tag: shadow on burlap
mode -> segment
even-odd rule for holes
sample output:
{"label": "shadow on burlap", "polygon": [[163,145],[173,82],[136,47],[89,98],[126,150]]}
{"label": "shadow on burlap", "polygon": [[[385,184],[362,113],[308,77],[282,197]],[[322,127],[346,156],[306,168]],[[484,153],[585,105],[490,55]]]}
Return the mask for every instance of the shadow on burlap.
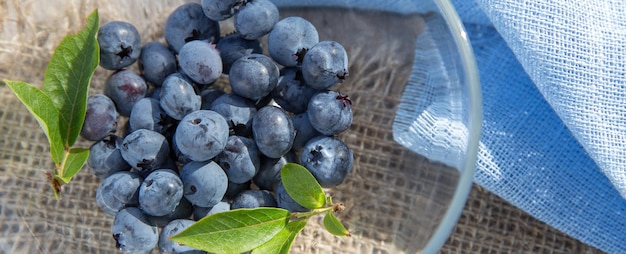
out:
{"label": "shadow on burlap", "polygon": [[[292,251],[303,253],[396,253],[396,249],[406,248],[418,250],[439,221],[448,204],[458,177],[456,171],[407,152],[390,142],[392,117],[402,89],[386,85],[405,82],[412,63],[411,51],[416,37],[421,31],[421,16],[373,18],[373,13],[359,18],[359,22],[346,22],[355,16],[327,12],[311,16],[299,12],[319,27],[334,26],[332,34],[320,28],[321,39],[334,39],[345,45],[351,57],[350,78],[339,90],[348,90],[354,102],[355,123],[343,137],[355,152],[354,170],[345,184],[331,192],[335,200],[346,202],[348,209],[339,216],[353,231],[353,238],[336,238],[319,229],[319,220],[314,220],[297,239]],[[3,82],[0,89],[0,187],[0,253],[110,253],[116,251],[110,233],[112,218],[99,210],[95,202],[95,192],[100,181],[85,168],[64,190],[64,198],[55,200],[43,174],[53,165],[48,155],[46,139],[33,118]],[[126,20],[138,27],[144,42],[162,39],[162,29],[165,18],[182,1],[143,1],[127,2],[119,0],[100,4],[95,1],[49,1],[45,2],[9,0],[0,2],[0,74],[0,78],[24,81],[40,85],[47,62],[54,48],[66,33],[81,28],[87,15],[96,7],[100,10],[101,23],[112,20]],[[441,252],[474,252],[478,253],[519,252],[557,253],[590,252],[596,251],[539,222],[495,196],[475,186],[472,191],[461,219]],[[89,93],[99,93],[109,72],[98,67]],[[393,44],[385,43],[389,38],[407,37]],[[81,139],[77,145],[88,147],[90,143]],[[400,22],[401,26],[390,26],[388,22]],[[350,31],[365,31],[355,37]],[[127,6],[124,11],[117,10],[121,6]]]}

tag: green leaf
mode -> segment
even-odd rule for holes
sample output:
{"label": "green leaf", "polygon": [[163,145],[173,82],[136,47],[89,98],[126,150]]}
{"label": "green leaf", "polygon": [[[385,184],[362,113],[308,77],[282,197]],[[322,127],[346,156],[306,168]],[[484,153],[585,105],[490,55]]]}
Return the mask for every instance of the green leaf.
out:
{"label": "green leaf", "polygon": [[349,232],[347,230],[342,224],[336,217],[333,212],[328,212],[325,216],[323,220],[324,227],[325,227],[328,232],[334,235],[339,236],[351,236]]}
{"label": "green leaf", "polygon": [[44,74],[43,86],[43,90],[50,98],[60,113],[59,127],[56,131],[60,133],[64,145],[67,149],[74,144],[81,130],[85,117],[89,86],[90,81],[97,66],[99,61],[99,47],[96,39],[96,35],[99,27],[99,17],[96,9],[88,18],[86,27],[74,35],[67,35],[56,48]]}
{"label": "green leaf", "polygon": [[324,191],[311,173],[304,167],[295,163],[288,163],[281,169],[281,179],[285,189],[291,198],[303,207],[310,209],[315,209],[323,207],[326,205],[326,199]]}
{"label": "green leaf", "polygon": [[89,153],[89,149],[81,148],[72,148],[69,153],[67,153],[66,158],[63,165],[62,175],[59,176],[65,185],[70,181],[72,177],[76,175],[85,164],[88,158]]}
{"label": "green leaf", "polygon": [[261,207],[263,208],[245,209],[238,209],[214,214],[206,217],[197,222],[182,232],[174,236],[170,239],[179,243],[198,249],[214,253],[241,253],[255,248],[270,240],[286,226],[290,217],[289,211],[279,208],[275,208]]}
{"label": "green leaf", "polygon": [[288,254],[290,250],[294,240],[297,235],[305,226],[307,222],[306,220],[298,220],[289,222],[286,227],[282,230],[273,238],[264,244],[253,250],[252,250],[251,254]]}
{"label": "green leaf", "polygon": [[42,129],[47,137],[50,147],[50,153],[53,160],[57,165],[60,164],[64,156],[64,143],[59,132],[59,118],[60,114],[50,98],[41,90],[34,86],[23,82],[5,80],[5,82],[36,119]]}

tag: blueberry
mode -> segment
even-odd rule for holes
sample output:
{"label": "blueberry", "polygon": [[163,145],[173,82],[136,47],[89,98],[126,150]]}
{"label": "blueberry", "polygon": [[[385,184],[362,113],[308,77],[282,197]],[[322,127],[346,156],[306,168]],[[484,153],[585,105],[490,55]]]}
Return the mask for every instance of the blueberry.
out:
{"label": "blueberry", "polygon": [[283,156],[279,158],[269,158],[261,155],[261,161],[260,168],[258,172],[253,179],[254,183],[261,189],[273,191],[281,180],[280,173],[284,165],[289,162],[295,162],[295,156],[293,152],[289,152]]}
{"label": "blueberry", "polygon": [[202,84],[208,84],[212,83],[219,78],[222,73],[222,61],[220,54],[215,47],[215,44],[211,44],[210,42],[203,40],[196,40],[186,43],[180,50],[178,58],[180,67],[187,76],[195,82]]}
{"label": "blueberry", "polygon": [[337,134],[349,128],[352,122],[353,117],[351,100],[347,96],[335,91],[327,91],[329,90],[315,94],[309,102],[307,110],[307,115],[312,126],[319,132],[328,136]]}
{"label": "blueberry", "polygon": [[169,240],[169,238],[181,232],[191,226],[195,221],[187,219],[178,219],[172,221],[165,226],[162,230],[159,236],[158,244],[158,248],[160,253],[174,254],[201,254],[205,252],[186,246],[180,244],[176,242]]}
{"label": "blueberry", "polygon": [[133,106],[139,100],[146,96],[148,88],[144,80],[134,72],[130,70],[121,70],[112,74],[106,81],[104,87],[104,94],[108,96],[115,104],[118,112],[124,116],[129,116]]}
{"label": "blueberry", "polygon": [[211,107],[211,105],[216,99],[225,94],[223,90],[215,88],[208,87],[200,92],[201,100],[201,108],[199,109],[205,110],[209,110]]}
{"label": "blueberry", "polygon": [[288,152],[292,147],[295,135],[295,132],[291,118],[280,108],[273,106],[267,106],[260,109],[255,116],[253,120],[252,127],[254,139],[260,152],[266,156],[272,158],[279,158]]}
{"label": "blueberry", "polygon": [[119,211],[116,215],[112,225],[112,232],[113,238],[116,242],[116,247],[121,250],[127,253],[148,253],[157,246],[158,240],[158,229],[151,220],[142,213],[140,209],[133,207],[129,207]]}
{"label": "blueberry", "polygon": [[279,12],[277,7],[271,2],[267,0],[254,0],[243,6],[235,16],[234,25],[237,32],[242,38],[249,40],[257,39],[265,35],[270,32],[279,19]]}
{"label": "blueberry", "polygon": [[120,149],[123,138],[113,135],[109,135],[99,141],[91,145],[87,161],[87,164],[93,174],[101,179],[105,179],[112,174],[119,171],[127,171],[131,168],[121,155]]}
{"label": "blueberry", "polygon": [[210,19],[204,14],[202,6],[197,3],[188,3],[180,6],[173,11],[168,17],[166,21],[164,33],[165,38],[168,44],[174,51],[179,52],[183,45],[194,40],[204,40],[215,41],[219,38],[220,32],[219,23]]}
{"label": "blueberry", "polygon": [[194,161],[206,161],[211,159],[221,153],[226,145],[229,133],[227,121],[219,114],[210,110],[198,110],[187,115],[179,124],[174,135],[176,140],[176,145],[182,154]]}
{"label": "blueberry", "polygon": [[268,36],[268,50],[271,57],[279,64],[288,67],[297,66],[302,55],[310,48],[319,42],[319,36],[315,27],[307,20],[303,18],[294,16],[285,18],[277,22]]}
{"label": "blueberry", "polygon": [[144,180],[139,190],[139,207],[145,213],[152,216],[163,216],[172,213],[179,204],[183,194],[182,182],[178,174],[170,169],[159,169],[150,173]]}
{"label": "blueberry", "polygon": [[251,133],[252,120],[257,111],[257,109],[254,103],[248,99],[231,93],[232,94],[225,94],[217,98],[210,107],[210,109],[222,115],[226,120],[232,133],[238,135],[245,136],[249,136]]}
{"label": "blueberry", "polygon": [[239,183],[244,183],[250,181],[257,172],[260,166],[260,155],[254,141],[247,138],[235,135],[229,137],[223,152],[218,155],[215,159],[225,172],[227,175],[230,182]]}
{"label": "blueberry", "polygon": [[301,151],[303,146],[312,138],[323,135],[315,129],[311,124],[308,114],[306,112],[304,113],[297,114],[293,116],[293,122],[296,133],[292,149],[295,151]]}
{"label": "blueberry", "polygon": [[244,191],[252,189],[251,188],[251,181],[250,181],[243,183],[236,183],[229,181],[228,183],[227,190],[224,196],[225,199],[230,200],[234,199],[238,194]]}
{"label": "blueberry", "polygon": [[168,76],[164,81],[161,88],[159,103],[164,112],[173,119],[180,120],[184,118],[187,114],[200,109],[201,99],[195,92],[194,88],[191,82],[179,73],[175,73]]}
{"label": "blueberry", "polygon": [[342,141],[333,137],[319,136],[312,139],[304,146],[301,156],[301,164],[308,169],[318,181],[322,187],[327,188],[335,187],[344,181],[352,170],[353,154],[347,145]]}
{"label": "blueberry", "polygon": [[204,13],[209,19],[217,21],[222,21],[227,19],[231,17],[236,14],[241,7],[250,0],[202,0],[201,3]]}
{"label": "blueberry", "polygon": [[294,200],[289,195],[286,191],[282,182],[280,182],[277,187],[276,190],[276,196],[277,206],[284,209],[288,210],[290,212],[307,212],[311,210],[304,207],[303,207]]}
{"label": "blueberry", "polygon": [[233,93],[252,100],[256,101],[270,94],[277,84],[280,73],[276,64],[267,56],[260,54],[252,54],[240,58],[232,64],[229,74],[229,80]]}
{"label": "blueberry", "polygon": [[337,42],[333,41],[322,41],[317,44],[308,50],[305,55],[302,62],[302,72],[304,80],[310,87],[317,89],[326,89],[342,82],[348,75],[348,56],[343,46]]}
{"label": "blueberry", "polygon": [[233,33],[226,36],[220,39],[216,46],[219,51],[223,66],[223,73],[228,74],[232,65],[236,60],[240,58],[254,53],[259,54],[263,53],[259,40],[247,40],[242,38],[237,34]]}
{"label": "blueberry", "polygon": [[305,83],[302,78],[302,73],[300,69],[295,67],[288,67],[281,70],[281,76],[276,87],[272,93],[272,98],[286,111],[296,114],[301,113],[306,111],[309,102],[312,96],[314,96],[319,90],[312,88]]}
{"label": "blueberry", "polygon": [[110,215],[114,215],[123,208],[131,206],[138,206],[138,196],[139,190],[142,180],[138,174],[126,171],[122,171],[112,174],[101,182],[96,192],[96,203],[103,211]]}
{"label": "blueberry", "polygon": [[187,199],[183,197],[180,202],[176,207],[174,211],[166,215],[162,216],[147,216],[153,220],[158,227],[164,227],[170,222],[177,219],[188,219],[193,213],[194,207]]}
{"label": "blueberry", "polygon": [[100,66],[109,70],[118,70],[131,65],[139,58],[141,50],[141,41],[139,33],[133,25],[127,22],[121,21],[112,21],[104,24],[99,28],[97,39],[100,50]]}
{"label": "blueberry", "polygon": [[139,67],[145,80],[157,86],[161,86],[165,78],[172,73],[176,72],[177,68],[176,56],[165,46],[159,42],[153,41],[142,46],[139,62]]}
{"label": "blueberry", "polygon": [[231,210],[243,208],[271,207],[276,207],[277,205],[276,200],[272,194],[268,191],[264,190],[247,190],[242,192],[234,198],[231,204]]}
{"label": "blueberry", "polygon": [[172,127],[174,120],[167,116],[167,114],[160,107],[158,99],[151,98],[147,97],[149,98],[144,98],[136,102],[131,111],[130,116],[128,121],[129,127],[130,132],[140,129],[146,129],[154,131],[161,133],[165,133],[168,128]]}
{"label": "blueberry", "polygon": [[212,161],[208,162],[190,162],[184,165],[181,171],[180,176],[183,182],[184,195],[193,205],[203,207],[212,207],[220,202],[226,193],[228,182],[227,176],[218,164]]}
{"label": "blueberry", "polygon": [[199,206],[194,207],[193,216],[194,220],[199,220],[205,217],[213,214],[230,210],[230,205],[229,203],[224,201],[220,201],[219,203],[212,207],[207,208],[203,207],[197,207]]}
{"label": "blueberry", "polygon": [[148,172],[158,168],[166,163],[169,159],[169,143],[163,135],[154,131],[143,129],[139,129],[127,135],[122,142],[121,151],[122,156],[130,166],[139,171]]}
{"label": "blueberry", "polygon": [[81,130],[80,135],[85,138],[92,141],[97,141],[116,131],[117,125],[118,112],[116,110],[114,102],[108,97],[102,94],[95,94],[88,97],[84,122]]}

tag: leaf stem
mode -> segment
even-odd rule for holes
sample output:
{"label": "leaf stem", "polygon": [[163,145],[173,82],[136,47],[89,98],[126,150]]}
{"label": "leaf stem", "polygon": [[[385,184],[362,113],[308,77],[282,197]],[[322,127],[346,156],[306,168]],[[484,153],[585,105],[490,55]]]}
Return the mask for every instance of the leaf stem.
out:
{"label": "leaf stem", "polygon": [[291,217],[297,219],[305,218],[305,219],[316,215],[325,213],[331,211],[332,211],[333,207],[325,207],[323,208],[313,209],[312,211],[306,212],[296,212],[292,213]]}
{"label": "leaf stem", "polygon": [[291,218],[296,219],[303,219],[301,218],[307,219],[311,217],[319,214],[323,214],[329,212],[336,212],[344,210],[345,207],[343,203],[339,203],[331,206],[326,207],[322,208],[314,209],[312,211],[306,212],[294,212],[291,214]]}
{"label": "leaf stem", "polygon": [[64,172],[65,165],[70,155],[70,148],[66,147],[65,147],[63,156],[62,160],[60,164],[56,165],[56,170],[55,175],[58,176],[62,176]]}

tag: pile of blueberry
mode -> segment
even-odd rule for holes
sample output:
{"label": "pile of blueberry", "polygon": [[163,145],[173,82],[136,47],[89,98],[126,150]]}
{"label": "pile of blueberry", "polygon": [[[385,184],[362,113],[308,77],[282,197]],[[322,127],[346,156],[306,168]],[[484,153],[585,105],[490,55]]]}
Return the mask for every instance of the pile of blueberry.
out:
{"label": "pile of blueberry", "polygon": [[[157,41],[141,44],[139,33],[133,25],[122,21],[113,21],[102,25],[97,33],[100,46],[100,67],[115,71],[106,80],[104,93],[89,96],[85,122],[80,135],[95,142],[91,147],[87,165],[102,181],[97,191],[96,200],[101,209],[114,217],[112,234],[119,249],[132,253],[148,252],[158,246],[161,253],[191,253],[189,247],[170,242],[168,238],[209,214],[232,209],[267,206],[284,208],[293,212],[306,210],[291,199],[281,184],[280,171],[286,162],[300,163],[314,175],[322,187],[330,188],[341,184],[352,169],[353,155],[347,145],[335,136],[349,127],[352,121],[351,101],[347,96],[331,89],[348,77],[348,56],[342,45],[333,41],[320,41],[315,26],[301,17],[290,17],[279,20],[278,8],[268,0],[203,0],[201,4],[187,3],[177,8],[167,19],[164,34],[167,46]],[[220,37],[220,21],[234,18],[235,33]],[[115,135],[119,115],[128,118],[128,124],[120,128],[127,134],[123,137]],[[221,77],[228,77],[229,89],[219,89],[213,85]],[[268,56],[263,54],[259,38],[266,36]],[[140,73],[127,69],[138,61]]]}

